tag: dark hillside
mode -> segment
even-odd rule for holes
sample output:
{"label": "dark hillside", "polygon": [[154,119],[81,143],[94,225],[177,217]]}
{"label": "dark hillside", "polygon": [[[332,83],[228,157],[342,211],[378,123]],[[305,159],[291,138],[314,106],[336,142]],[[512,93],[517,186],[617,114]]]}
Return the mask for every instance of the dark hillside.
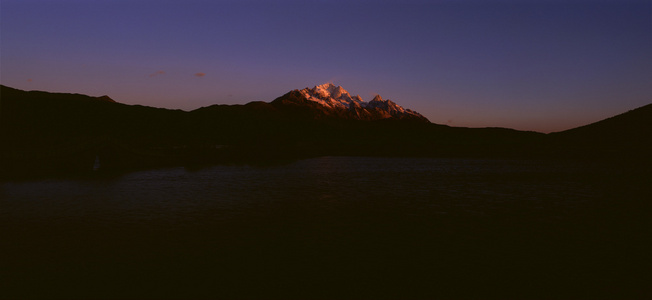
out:
{"label": "dark hillside", "polygon": [[652,145],[650,141],[652,137],[652,104],[644,106],[595,123],[557,133],[550,134],[550,143],[548,147],[553,149],[554,154],[573,158],[589,158],[627,160],[650,160],[649,155],[652,151]]}
{"label": "dark hillside", "polygon": [[[107,161],[119,162],[117,152],[148,152],[155,148],[168,147],[185,143],[185,137],[180,127],[187,112],[139,106],[132,106],[116,103],[107,96],[93,97],[76,94],[71,94],[22,91],[3,86],[1,92],[0,139],[2,146],[0,150],[0,162],[5,177],[12,177],[17,174],[28,176],[40,173],[69,174],[91,169],[97,156],[102,156]],[[155,161],[148,162],[135,155],[120,165],[132,164],[136,166],[143,164],[154,165]],[[117,147],[122,150],[110,150]]]}
{"label": "dark hillside", "polygon": [[30,174],[45,173],[90,172],[98,157],[102,169],[123,170],[175,165],[202,165],[220,163],[239,163],[284,161],[306,157],[330,155],[353,156],[401,156],[502,158],[641,159],[652,151],[648,138],[652,135],[652,104],[597,123],[566,131],[547,135],[502,128],[463,128],[434,124],[419,118],[390,118],[374,119],[374,114],[354,107],[347,109],[326,109],[316,102],[307,100],[297,91],[292,91],[270,102],[251,102],[244,105],[214,105],[189,112],[117,103],[107,96],[93,97],[83,95],[24,91],[2,86],[0,151],[4,177],[13,177],[16,173]]}
{"label": "dark hillside", "polygon": [[162,109],[140,106],[132,106],[116,103],[107,96],[93,97],[76,94],[68,94],[37,92],[26,92],[2,86],[2,122],[2,136],[3,144],[19,148],[26,147],[53,145],[76,143],[99,138],[112,138],[142,144],[153,143],[167,143],[179,137],[175,129],[186,113],[182,111]]}

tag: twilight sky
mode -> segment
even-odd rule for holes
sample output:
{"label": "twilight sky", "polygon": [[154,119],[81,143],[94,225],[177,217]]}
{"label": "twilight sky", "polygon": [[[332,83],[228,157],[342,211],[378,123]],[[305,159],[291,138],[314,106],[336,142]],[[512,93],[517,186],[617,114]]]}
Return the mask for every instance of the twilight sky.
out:
{"label": "twilight sky", "polygon": [[381,0],[298,0],[294,1],[252,0],[211,1],[206,0],[0,0],[0,80],[2,84],[19,89],[82,93],[94,96],[108,95],[118,102],[190,110],[213,104],[242,104],[252,101],[271,101],[289,91],[331,82],[368,101],[376,94],[421,113],[435,123],[474,127],[504,127],[545,132],[564,130],[597,121],[652,102],[652,1],[618,0],[475,0],[441,1]]}

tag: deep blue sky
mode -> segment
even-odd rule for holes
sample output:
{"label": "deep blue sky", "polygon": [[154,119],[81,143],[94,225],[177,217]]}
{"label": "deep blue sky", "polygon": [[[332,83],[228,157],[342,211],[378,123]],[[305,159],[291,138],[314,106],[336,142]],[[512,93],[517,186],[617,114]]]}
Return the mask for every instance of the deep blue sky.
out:
{"label": "deep blue sky", "polygon": [[97,96],[107,94],[119,102],[189,110],[213,104],[230,104],[272,100],[290,90],[332,82],[369,101],[376,93],[421,113],[435,123],[476,127],[495,126],[546,132],[563,130],[593,122],[652,102],[652,1],[525,0],[451,1],[325,1],[253,1],[37,0],[0,0],[1,28],[1,83],[18,89],[81,93]]}

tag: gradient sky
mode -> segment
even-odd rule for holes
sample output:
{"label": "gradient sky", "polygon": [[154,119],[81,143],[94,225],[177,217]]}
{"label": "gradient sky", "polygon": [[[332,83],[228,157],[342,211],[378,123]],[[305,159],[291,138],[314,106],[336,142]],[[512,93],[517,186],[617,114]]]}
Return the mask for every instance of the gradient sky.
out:
{"label": "gradient sky", "polygon": [[0,0],[0,82],[18,89],[81,93],[95,96],[108,95],[118,102],[190,110],[213,104],[242,104],[252,101],[271,101],[289,91],[331,82],[368,101],[377,94],[421,113],[435,123],[474,127],[504,127],[545,132],[560,131],[600,120],[652,102],[652,1],[525,0],[451,1],[397,1],[313,0],[301,1],[87,0]]}

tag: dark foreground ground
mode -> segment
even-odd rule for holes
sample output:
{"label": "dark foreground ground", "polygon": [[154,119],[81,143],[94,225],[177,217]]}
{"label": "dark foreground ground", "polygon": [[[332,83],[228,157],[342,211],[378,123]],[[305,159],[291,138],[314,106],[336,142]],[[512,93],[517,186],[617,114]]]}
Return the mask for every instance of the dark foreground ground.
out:
{"label": "dark foreground ground", "polygon": [[[546,217],[556,205],[542,209],[535,204],[506,204],[490,214],[475,214],[453,208],[446,214],[423,210],[416,204],[396,205],[397,196],[377,197],[368,201],[340,201],[336,198],[323,199],[328,205],[299,198],[265,204],[225,220],[207,212],[188,222],[171,221],[153,216],[151,222],[125,223],[95,220],[92,216],[54,216],[28,224],[4,218],[0,231],[1,255],[0,298],[7,299],[490,299],[648,299],[652,295],[649,283],[650,261],[645,245],[650,235],[648,216],[650,211],[649,172],[641,171],[606,175],[585,174],[585,185],[603,191],[591,203],[574,208],[562,205],[564,218],[557,219]],[[437,205],[451,205],[456,199],[443,195]],[[527,179],[555,183],[565,178],[546,178]],[[508,177],[515,184],[530,182]]]}

